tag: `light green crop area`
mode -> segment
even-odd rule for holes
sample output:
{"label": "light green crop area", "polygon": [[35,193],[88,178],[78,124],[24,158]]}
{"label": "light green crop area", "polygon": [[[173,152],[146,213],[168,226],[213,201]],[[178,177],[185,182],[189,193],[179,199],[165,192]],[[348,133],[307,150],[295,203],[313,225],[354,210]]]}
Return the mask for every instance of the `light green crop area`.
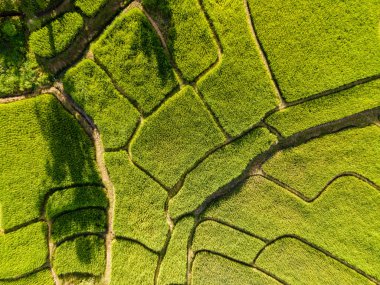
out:
{"label": "light green crop area", "polygon": [[118,17],[105,31],[99,39],[91,47],[96,60],[110,72],[115,81],[124,91],[128,96],[135,100],[144,113],[148,113],[164,99],[165,97],[177,84],[173,71],[165,54],[158,37],[147,19],[141,11],[137,9],[132,9]]}
{"label": "light green crop area", "polygon": [[2,226],[6,229],[39,217],[44,196],[50,189],[56,187],[68,186],[78,183],[90,183],[101,182],[96,169],[91,141],[75,120],[60,104],[52,95],[42,95],[35,98],[13,103],[0,105],[0,147],[1,151],[0,168],[0,202],[2,206]]}
{"label": "light green crop area", "polygon": [[343,284],[372,284],[372,282],[353,270],[347,267],[341,263],[331,258],[296,239],[289,238],[285,238],[277,241],[273,244],[267,247],[259,257],[256,262],[258,266],[272,272],[280,278],[290,284],[324,284],[328,285]]}
{"label": "light green crop area", "polygon": [[45,264],[48,251],[46,239],[47,229],[45,224],[41,222],[35,223],[4,235],[0,235],[0,258],[1,262],[0,271],[0,279],[10,278],[14,278],[39,268]]}
{"label": "light green crop area", "polygon": [[192,245],[192,250],[196,251],[203,250],[207,250],[220,253],[227,256],[243,262],[250,263],[252,262],[258,252],[262,249],[265,244],[266,243],[256,237],[250,235],[214,221],[206,221],[199,224],[197,227]]}
{"label": "light green crop area", "polygon": [[271,144],[275,142],[275,137],[265,129],[260,128],[254,130],[245,136],[218,150],[209,156],[190,173],[186,178],[183,186],[175,197],[170,200],[169,205],[169,211],[171,215],[175,217],[195,209],[209,196],[223,186],[229,183],[243,173],[252,159],[269,148]]}
{"label": "light green crop area", "polygon": [[223,0],[224,1],[205,0],[204,3],[205,8],[211,19],[219,36],[223,50],[223,54],[221,63],[199,82],[199,88],[204,95],[206,100],[220,120],[221,123],[228,133],[236,135],[258,122],[264,114],[276,105],[276,99],[274,90],[268,74],[260,57],[258,48],[252,38],[248,24],[244,7],[241,2],[237,1]]}
{"label": "light green crop area", "polygon": [[380,166],[379,162],[380,158],[380,128],[376,126],[371,126],[364,128],[355,128],[315,139],[298,147],[284,150],[273,156],[263,167],[264,171],[301,192],[307,197],[312,198],[317,195],[330,180],[344,172],[355,172],[366,177],[378,184],[380,183]]}
{"label": "light green crop area", "polygon": [[216,255],[207,252],[203,252],[196,255],[193,267],[193,285],[202,285],[206,284],[211,285],[218,285],[220,284],[233,285],[237,284],[242,285],[277,285],[281,284],[274,279],[251,267],[245,266],[228,260]]}
{"label": "light green crop area", "polygon": [[379,34],[380,0],[361,0],[341,1],[319,0],[310,2],[301,0],[248,0],[250,5],[257,30],[258,36],[262,43],[277,79],[286,99],[292,101],[343,85],[353,81],[380,73],[380,55]]}
{"label": "light green crop area", "polygon": [[107,3],[107,0],[76,0],[75,2],[75,6],[79,7],[83,12],[86,16],[91,17],[95,16],[101,7]]}
{"label": "light green crop area", "polygon": [[154,274],[157,263],[158,257],[141,246],[132,242],[123,240],[117,240],[113,245],[113,255],[112,274],[111,285],[130,285],[153,284],[154,280]]}
{"label": "light green crop area", "polygon": [[131,135],[136,126],[139,116],[138,112],[127,99],[122,96],[115,88],[105,72],[92,61],[85,59],[67,72],[63,80],[64,84],[65,90],[86,113],[93,118],[94,122],[98,127],[103,140],[105,148],[115,148],[124,146]]}
{"label": "light green crop area", "polygon": [[200,99],[191,87],[186,87],[163,104],[160,109],[151,116],[144,120],[131,145],[131,151],[133,159],[149,171],[166,185],[170,187],[174,185],[183,173],[189,168],[210,149],[223,142],[224,138],[220,131]]}
{"label": "light green crop area", "polygon": [[380,249],[378,230],[380,223],[380,192],[366,183],[354,177],[344,177],[337,180],[333,183],[312,203],[305,202],[287,190],[262,177],[251,177],[242,188],[229,197],[217,203],[206,212],[206,216],[220,219],[264,238],[271,239],[284,235],[293,234],[299,236],[331,253],[337,257],[379,279],[380,265],[380,258],[376,254]]}
{"label": "light green crop area", "polygon": [[322,97],[314,100],[308,101],[302,104],[287,108],[268,117],[267,122],[276,128],[285,136],[289,136],[302,130],[343,118],[365,110],[380,107],[380,79],[372,82],[357,86],[351,89],[327,96]]}
{"label": "light green crop area", "polygon": [[61,17],[57,19],[35,32],[30,35],[30,39],[29,43],[33,52],[39,56],[49,58],[54,56],[64,51],[71,43],[82,28],[83,26],[83,19],[81,15],[75,12],[71,12],[65,14]]}
{"label": "light green crop area", "polygon": [[29,284],[38,285],[54,285],[54,281],[51,275],[51,274],[50,270],[46,269],[45,270],[38,272],[26,277],[13,281],[0,281],[0,285],[10,285],[8,284],[17,285],[31,285]]}
{"label": "light green crop area", "polygon": [[165,190],[130,162],[125,152],[118,152],[116,153],[106,153],[105,157],[109,174],[115,188],[116,204],[114,227],[116,235],[136,239],[156,250],[160,250],[165,242],[168,227],[164,210],[165,206],[166,194]]}

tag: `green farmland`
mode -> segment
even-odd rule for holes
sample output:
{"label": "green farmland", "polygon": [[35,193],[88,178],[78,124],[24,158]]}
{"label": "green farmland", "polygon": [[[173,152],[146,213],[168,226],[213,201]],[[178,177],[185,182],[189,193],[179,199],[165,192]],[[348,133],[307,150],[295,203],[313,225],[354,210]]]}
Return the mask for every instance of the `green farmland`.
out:
{"label": "green farmland", "polygon": [[0,285],[380,285],[380,0],[0,0]]}

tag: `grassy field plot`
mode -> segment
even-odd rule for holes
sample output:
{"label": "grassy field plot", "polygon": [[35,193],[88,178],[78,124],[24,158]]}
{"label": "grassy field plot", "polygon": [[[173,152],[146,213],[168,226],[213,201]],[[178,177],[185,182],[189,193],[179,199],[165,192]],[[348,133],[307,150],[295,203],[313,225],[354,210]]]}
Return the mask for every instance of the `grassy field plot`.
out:
{"label": "grassy field plot", "polygon": [[199,87],[206,100],[218,117],[221,123],[227,132],[233,135],[237,135],[259,121],[264,114],[276,105],[276,96],[269,76],[259,55],[259,50],[252,38],[242,2],[226,0],[222,1],[204,0],[204,4],[206,11],[209,15],[220,39],[223,50],[223,54],[221,63],[199,82]]}
{"label": "grassy field plot", "polygon": [[41,96],[23,101],[0,105],[0,147],[1,151],[0,168],[0,202],[2,206],[2,227],[6,229],[39,217],[45,194],[52,188],[67,186],[80,183],[90,183],[101,182],[94,161],[94,154],[91,141],[76,121],[60,104],[52,95],[41,95]]}
{"label": "grassy field plot", "polygon": [[140,109],[145,113],[149,112],[162,101],[165,97],[177,84],[173,71],[161,45],[158,37],[148,20],[140,10],[133,9],[121,15],[107,28],[98,41],[90,47],[93,52],[96,60],[100,62],[112,76],[115,81],[129,97],[136,101]]}
{"label": "grassy field plot", "polygon": [[185,171],[210,149],[223,142],[224,137],[209,113],[191,87],[186,87],[177,94],[164,103],[159,110],[143,122],[131,144],[131,151],[133,159],[144,167],[169,187],[173,186]]}
{"label": "grassy field plot", "polygon": [[171,199],[169,203],[169,213],[174,217],[187,212],[194,210],[209,196],[223,186],[227,184],[242,174],[252,158],[267,150],[271,144],[275,142],[275,138],[265,129],[258,128],[245,136],[229,144],[218,150],[209,156],[193,170],[189,174],[186,178],[184,183],[178,194]]}
{"label": "grassy field plot", "polygon": [[285,150],[276,154],[263,167],[264,171],[273,176],[297,190],[310,199],[317,195],[329,181],[336,176],[346,172],[355,172],[369,179],[380,185],[380,165],[378,162],[380,158],[380,127],[374,126],[365,128],[356,128],[325,136],[311,141],[298,147]]}
{"label": "grassy field plot", "polygon": [[154,283],[154,274],[157,264],[158,257],[141,246],[130,241],[118,240],[113,245],[114,256],[113,257],[113,265],[111,285],[129,285],[152,284]]}
{"label": "grassy field plot", "polygon": [[357,86],[351,89],[327,96],[326,96],[284,109],[268,117],[267,122],[281,132],[282,135],[289,136],[302,130],[343,118],[348,116],[371,108],[380,107],[380,79],[372,82]]}
{"label": "grassy field plot", "polygon": [[380,249],[378,236],[380,200],[380,192],[366,183],[354,177],[343,177],[332,183],[318,199],[311,203],[305,202],[287,190],[262,177],[252,177],[239,191],[216,204],[206,213],[207,217],[217,218],[269,240],[288,234],[294,234],[306,239],[307,241],[328,251],[335,256],[379,279],[380,261],[376,254]]}
{"label": "grassy field plot", "polygon": [[64,84],[65,90],[84,111],[93,118],[94,122],[98,127],[103,140],[105,148],[116,148],[125,145],[134,130],[139,118],[139,113],[130,103],[127,99],[122,96],[115,88],[105,72],[92,61],[85,59],[67,72],[64,78]]}
{"label": "grassy field plot", "polygon": [[54,281],[52,277],[51,273],[49,269],[45,269],[45,270],[38,272],[26,277],[13,281],[0,281],[0,285],[31,285],[29,284],[38,285],[54,285]]}
{"label": "grassy field plot", "polygon": [[137,240],[156,250],[160,250],[165,242],[168,227],[164,210],[167,194],[164,189],[131,163],[128,158],[126,152],[119,152],[115,153],[106,153],[105,157],[109,173],[114,185],[115,189],[116,208],[114,222],[114,228],[116,235],[132,238]]}
{"label": "grassy field plot", "polygon": [[38,222],[40,223],[35,223],[4,235],[0,235],[0,258],[1,262],[0,271],[0,279],[11,278],[15,278],[30,272],[39,268],[45,264],[47,260],[48,252],[46,237],[47,232],[47,228],[44,223]]}
{"label": "grassy field plot", "polygon": [[171,0],[165,1],[145,0],[142,3],[158,22],[162,24],[162,28],[165,36],[169,51],[178,67],[187,81],[192,81],[201,73],[211,66],[217,59],[217,45],[213,38],[209,25],[197,0],[189,0],[181,1]]}
{"label": "grassy field plot", "polygon": [[364,0],[340,1],[332,2],[328,0],[320,0],[311,2],[300,0],[293,1],[273,0],[269,1],[263,0],[248,0],[252,13],[258,36],[261,41],[286,100],[291,101],[306,97],[330,89],[370,76],[380,73],[379,19],[380,15],[380,0]]}
{"label": "grassy field plot", "polygon": [[256,261],[256,265],[276,275],[290,284],[329,284],[333,285],[338,284],[373,284],[372,282],[358,273],[337,261],[331,258],[296,239],[290,238],[285,238],[279,240],[265,248]]}
{"label": "grassy field plot", "polygon": [[83,20],[81,15],[75,12],[67,13],[62,16],[62,17],[55,20],[37,31],[33,32],[30,36],[30,40],[29,43],[32,51],[39,56],[43,57],[48,58],[52,57],[64,51],[70,44],[74,39],[83,26]]}

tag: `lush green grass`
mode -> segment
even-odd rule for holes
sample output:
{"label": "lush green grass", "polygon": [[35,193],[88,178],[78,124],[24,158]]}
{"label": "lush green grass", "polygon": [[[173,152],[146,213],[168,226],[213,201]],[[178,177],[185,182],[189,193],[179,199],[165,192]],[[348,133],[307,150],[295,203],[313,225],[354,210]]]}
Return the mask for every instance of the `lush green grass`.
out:
{"label": "lush green grass", "polygon": [[106,153],[105,157],[108,170],[115,189],[115,207],[114,228],[115,234],[136,239],[150,247],[156,250],[160,250],[165,242],[168,229],[164,208],[166,197],[167,196],[165,190],[152,180],[144,173],[134,166],[129,160],[126,152],[119,152],[115,153]]}
{"label": "lush green grass", "polygon": [[143,121],[142,126],[138,131],[131,145],[131,150],[134,160],[140,164],[168,186],[173,186],[184,172],[190,167],[203,155],[210,149],[223,141],[223,135],[204,106],[191,87],[186,87],[177,94],[168,100],[160,109],[147,119]]}
{"label": "lush green grass", "polygon": [[223,254],[230,257],[247,263],[251,263],[258,252],[265,244],[263,241],[244,233],[222,224],[212,221],[205,221],[198,225],[195,234],[192,246],[192,251],[205,250],[209,250]]}
{"label": "lush green grass", "polygon": [[42,266],[47,260],[48,251],[46,238],[47,232],[47,226],[43,223],[35,223],[33,224],[22,228],[16,231],[4,235],[0,235],[0,258],[1,262],[0,269],[0,278],[10,278],[19,276],[25,274]]}
{"label": "lush green grass", "polygon": [[88,115],[92,117],[95,123],[98,127],[103,139],[104,144],[106,148],[114,148],[124,146],[131,135],[136,125],[139,118],[139,113],[114,87],[111,81],[103,70],[96,65],[93,61],[85,59],[67,72],[63,80],[64,84],[65,90],[74,100]]}
{"label": "lush green grass", "polygon": [[81,15],[75,12],[69,12],[40,29],[32,33],[30,36],[29,44],[32,51],[39,56],[49,58],[54,56],[60,53],[66,49],[74,39],[83,26],[83,19]]}
{"label": "lush green grass", "polygon": [[147,19],[139,9],[134,9],[122,14],[107,28],[98,41],[90,47],[93,52],[96,59],[111,73],[113,78],[129,97],[133,98],[138,104],[142,111],[146,113],[152,110],[177,84],[173,71],[165,54],[158,37]]}
{"label": "lush green grass", "polygon": [[274,107],[276,102],[275,93],[256,46],[252,38],[247,21],[245,11],[242,2],[226,0],[221,1],[209,0],[205,0],[204,3],[206,9],[212,20],[221,41],[223,49],[223,55],[221,64],[200,81],[199,86],[207,101],[220,120],[226,131],[233,135],[239,134],[243,131],[259,121],[266,112]]}
{"label": "lush green grass", "polygon": [[7,95],[12,95],[12,93],[28,90],[40,85],[46,84],[48,80],[48,76],[40,69],[33,53],[27,51],[27,47],[24,33],[25,27],[21,18],[19,17],[12,17],[10,18],[0,18],[0,97]]}
{"label": "lush green grass", "polygon": [[163,22],[163,29],[167,39],[166,39],[169,51],[173,57],[178,67],[182,72],[185,79],[191,81],[202,72],[208,68],[211,64],[217,60],[217,46],[214,40],[206,19],[197,0],[188,0],[182,1],[172,0],[162,1],[159,4],[157,0],[144,0],[142,3],[157,20]]}
{"label": "lush green grass", "polygon": [[86,187],[76,187],[58,191],[51,195],[47,201],[46,210],[46,216],[51,219],[64,211],[72,211],[80,209],[80,208],[93,206],[102,207],[106,209],[108,205],[108,200],[105,191],[100,187],[88,186]]}
{"label": "lush green grass", "polygon": [[98,12],[101,7],[107,3],[107,0],[76,0],[75,2],[75,6],[80,8],[83,12],[83,13],[89,17],[93,17]]}
{"label": "lush green grass", "polygon": [[187,249],[188,237],[193,226],[194,222],[192,218],[184,218],[178,223],[176,225],[173,231],[170,242],[167,249],[166,254],[161,264],[160,270],[158,278],[158,285],[181,284],[186,283],[187,259]]}
{"label": "lush green grass", "polygon": [[222,148],[211,155],[192,171],[187,177],[182,188],[176,196],[169,201],[169,212],[174,217],[186,212],[193,210],[197,207],[210,195],[221,187],[227,184],[240,175],[245,169],[251,160],[253,158],[269,148],[270,145],[275,142],[275,137],[265,129],[259,128],[238,140]]}
{"label": "lush green grass", "polygon": [[81,209],[83,210],[78,210],[64,214],[54,219],[52,226],[52,238],[53,242],[58,242],[66,238],[76,234],[85,233],[105,233],[106,231],[107,218],[106,215],[105,210],[93,209]]}
{"label": "lush green grass", "polygon": [[291,107],[275,113],[268,118],[267,122],[277,128],[284,136],[288,136],[303,130],[314,126],[332,121],[369,109],[380,106],[380,80],[379,80],[357,86],[351,89],[328,96],[326,96]]}
{"label": "lush green grass", "polygon": [[54,282],[51,273],[49,269],[45,269],[47,270],[44,270],[21,279],[13,281],[0,281],[0,285],[10,285],[8,284],[17,285],[31,285],[29,284],[38,285],[54,285]]}
{"label": "lush green grass", "polygon": [[122,240],[116,240],[113,245],[113,257],[111,285],[129,285],[154,284],[154,274],[157,264],[158,257],[154,254],[148,251],[138,244]]}
{"label": "lush green grass", "polygon": [[335,176],[343,172],[350,171],[356,172],[370,179],[380,185],[380,166],[379,162],[380,156],[380,128],[376,126],[363,128],[355,128],[315,139],[307,143],[295,148],[287,149],[278,153],[265,164],[263,168],[266,172],[296,189],[308,197],[312,198]]}
{"label": "lush green grass", "polygon": [[254,20],[258,33],[280,86],[287,100],[291,101],[309,96],[316,93],[342,85],[361,78],[380,73],[379,19],[380,15],[380,0],[363,0],[342,1],[318,0],[311,3],[301,0],[290,1],[274,0],[270,1],[262,0],[249,0]]}
{"label": "lush green grass", "polygon": [[96,167],[91,141],[74,118],[66,112],[59,102],[52,95],[42,95],[34,98],[8,104],[0,104],[0,148],[2,152],[0,162],[0,202],[2,206],[3,228],[9,228],[33,219],[39,217],[44,196],[50,188],[66,186],[77,183],[100,182]]}
{"label": "lush green grass", "polygon": [[377,253],[380,249],[379,237],[380,217],[380,192],[368,184],[353,177],[346,177],[336,180],[314,203],[307,203],[281,187],[261,177],[252,177],[239,191],[215,204],[206,214],[206,216],[215,217],[268,239],[272,239],[285,234],[295,234],[322,248],[371,275],[380,278],[380,257]]}
{"label": "lush green grass", "polygon": [[86,237],[80,237],[62,244],[55,250],[54,257],[53,268],[58,275],[73,273],[78,273],[94,275],[102,275],[105,269],[105,247],[104,240],[96,236],[88,236]]}
{"label": "lush green grass", "polygon": [[305,244],[296,239],[286,238],[278,241],[266,248],[256,261],[256,265],[274,274],[289,284],[324,284],[328,285],[345,284],[373,284],[371,281],[346,266]]}
{"label": "lush green grass", "polygon": [[204,252],[197,254],[193,266],[193,280],[192,284],[197,285],[218,285],[222,284],[227,285],[276,285],[280,283],[268,276],[253,268],[236,263],[219,256],[209,253]]}

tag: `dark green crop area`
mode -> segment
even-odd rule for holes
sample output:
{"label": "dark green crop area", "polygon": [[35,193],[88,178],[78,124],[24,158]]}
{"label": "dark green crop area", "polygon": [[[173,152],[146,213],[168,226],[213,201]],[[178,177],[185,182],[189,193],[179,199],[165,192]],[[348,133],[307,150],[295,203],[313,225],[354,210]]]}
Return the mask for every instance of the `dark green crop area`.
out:
{"label": "dark green crop area", "polygon": [[9,0],[0,0],[0,285],[380,285],[380,0]]}

